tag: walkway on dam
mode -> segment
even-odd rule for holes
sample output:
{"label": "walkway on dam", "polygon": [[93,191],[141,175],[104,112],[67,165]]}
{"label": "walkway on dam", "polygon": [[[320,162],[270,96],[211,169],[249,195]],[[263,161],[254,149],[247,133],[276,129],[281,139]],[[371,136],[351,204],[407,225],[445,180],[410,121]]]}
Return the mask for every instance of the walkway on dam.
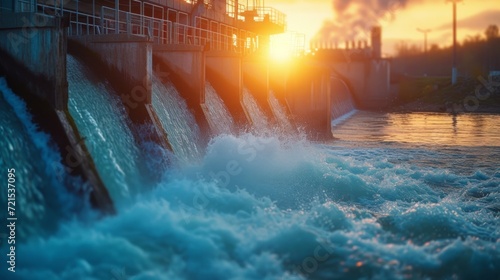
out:
{"label": "walkway on dam", "polygon": [[[72,5],[67,8],[58,7],[53,5],[36,3],[36,11],[48,15],[59,15],[69,19],[68,36],[119,34],[146,36],[155,44],[162,45],[170,44],[181,45],[191,45],[202,46],[207,50],[221,51],[245,55],[255,53],[263,43],[263,38],[252,32],[224,22],[217,21],[169,7],[166,7],[145,2],[139,2],[141,6],[138,12],[118,10],[112,7],[91,5]],[[268,21],[271,25],[284,26],[284,15],[270,7],[264,10],[256,12],[256,16],[252,20],[264,22]],[[226,13],[225,18],[230,17],[232,13]]]}

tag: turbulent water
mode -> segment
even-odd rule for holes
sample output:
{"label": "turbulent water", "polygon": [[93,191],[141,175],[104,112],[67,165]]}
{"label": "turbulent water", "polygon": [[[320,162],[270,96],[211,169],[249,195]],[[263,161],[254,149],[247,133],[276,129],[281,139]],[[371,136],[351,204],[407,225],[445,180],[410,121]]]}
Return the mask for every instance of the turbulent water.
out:
{"label": "turbulent water", "polygon": [[223,134],[232,134],[235,130],[235,126],[234,121],[222,99],[219,96],[216,91],[211,84],[207,80],[205,88],[205,100],[204,109],[206,113],[207,119],[212,130],[216,135]]}
{"label": "turbulent water", "polygon": [[[33,236],[17,246],[16,277],[22,279],[346,279],[495,279],[500,273],[500,171],[497,164],[500,157],[499,127],[500,116],[487,116],[473,125],[483,144],[477,145],[464,133],[476,115],[458,116],[456,122],[446,123],[447,114],[436,121],[434,114],[368,114],[369,123],[361,112],[333,129],[338,142],[317,144],[303,140],[256,136],[252,134],[221,135],[211,140],[200,162],[170,169],[154,189],[142,191],[128,206],[120,209],[118,214],[90,222],[77,220],[60,222],[60,230],[47,237]],[[403,135],[405,131],[417,131],[421,122],[407,119],[429,120],[424,127],[441,132],[442,142],[427,139],[425,134]],[[2,280],[13,275],[4,268],[0,273]],[[98,137],[90,136],[87,141],[97,141]],[[438,123],[443,126],[439,129],[432,127]]]}
{"label": "turbulent water", "polygon": [[[17,238],[23,240],[27,237],[37,234],[42,235],[56,228],[61,219],[74,214],[76,208],[83,208],[84,204],[77,201],[75,196],[71,195],[68,190],[77,191],[84,195],[86,186],[82,185],[81,181],[68,175],[62,163],[61,157],[50,136],[40,131],[32,121],[32,117],[29,113],[25,103],[10,90],[4,78],[0,77],[0,132],[2,136],[0,142],[0,166],[5,182],[0,198],[5,207],[1,212],[2,221],[6,221],[7,211],[7,196],[15,198],[14,203],[9,205],[16,209],[14,217],[23,222],[17,227]],[[12,185],[16,186],[13,192],[7,191],[8,170],[12,170],[15,179]],[[5,233],[2,229],[0,233],[0,246],[6,244]]]}
{"label": "turbulent water", "polygon": [[202,150],[200,142],[200,130],[194,119],[194,117],[188,109],[186,104],[170,80],[163,80],[154,72],[152,79],[152,105],[159,118],[162,125],[167,134],[168,139],[173,151],[181,161],[185,162],[196,161],[201,157]]}

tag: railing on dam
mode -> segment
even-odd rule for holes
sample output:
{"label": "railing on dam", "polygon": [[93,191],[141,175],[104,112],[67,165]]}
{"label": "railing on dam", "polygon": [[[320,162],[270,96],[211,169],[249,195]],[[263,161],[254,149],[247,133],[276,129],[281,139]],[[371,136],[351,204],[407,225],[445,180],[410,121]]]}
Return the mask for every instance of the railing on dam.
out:
{"label": "railing on dam", "polygon": [[283,13],[273,8],[269,7],[256,7],[255,9],[257,16],[253,18],[256,21],[261,21],[263,22],[268,21],[271,23],[276,24],[281,26],[285,26],[286,24],[286,15]]}
{"label": "railing on dam", "polygon": [[206,28],[196,27],[153,17],[124,11],[118,11],[110,7],[102,6],[97,16],[73,10],[57,8],[53,6],[41,4],[37,4],[38,11],[45,14],[54,15],[54,14],[63,15],[69,18],[69,22],[68,35],[75,36],[89,35],[118,34],[145,35],[152,39],[155,44],[176,44],[204,46],[206,49],[233,52],[243,54],[247,54],[255,52],[258,47],[258,40],[256,34],[223,24],[218,24],[217,30],[211,30],[206,19],[200,18],[196,18],[195,23],[199,26],[206,26]]}
{"label": "railing on dam", "polygon": [[35,9],[36,3],[35,5],[35,0],[22,0],[12,1],[9,3],[2,3],[2,0],[0,0],[0,15],[4,12],[33,12]]}

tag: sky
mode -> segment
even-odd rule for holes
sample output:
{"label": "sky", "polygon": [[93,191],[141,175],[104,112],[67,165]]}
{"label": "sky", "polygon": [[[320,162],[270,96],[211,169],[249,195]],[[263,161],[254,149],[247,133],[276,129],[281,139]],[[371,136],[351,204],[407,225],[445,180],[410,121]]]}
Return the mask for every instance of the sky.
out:
{"label": "sky", "polygon": [[[416,44],[423,49],[424,34],[417,31],[417,28],[433,30],[428,34],[428,45],[437,44],[442,47],[452,45],[452,4],[444,0],[264,0],[265,6],[273,7],[287,14],[288,30],[305,34],[307,44],[321,30],[325,22],[336,22],[336,30],[345,33],[349,33],[348,37],[360,39],[369,39],[368,32],[357,30],[367,27],[357,24],[357,29],[342,23],[348,21],[354,22],[358,20],[367,25],[375,22],[383,27],[383,53],[387,56],[394,54],[394,45],[402,41],[411,44]],[[457,19],[458,23],[457,36],[459,41],[463,41],[468,36],[479,34],[483,35],[488,25],[495,24],[500,27],[500,0],[464,0],[457,4]],[[346,39],[339,39],[341,47]],[[336,38],[341,36],[332,36]]]}

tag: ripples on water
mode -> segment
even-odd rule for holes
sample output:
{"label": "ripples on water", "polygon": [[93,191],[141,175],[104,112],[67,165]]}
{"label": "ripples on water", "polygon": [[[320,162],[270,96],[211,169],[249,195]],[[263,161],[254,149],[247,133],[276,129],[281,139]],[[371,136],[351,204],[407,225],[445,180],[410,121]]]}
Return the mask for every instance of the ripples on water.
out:
{"label": "ripples on water", "polygon": [[407,144],[433,147],[440,146],[465,146],[469,147],[500,146],[499,115],[477,114],[470,114],[454,115],[442,113],[378,113],[374,112],[358,111],[355,115],[344,122],[332,128],[333,135],[341,140],[348,142],[374,142],[377,144],[381,142],[395,142],[403,144]]}

